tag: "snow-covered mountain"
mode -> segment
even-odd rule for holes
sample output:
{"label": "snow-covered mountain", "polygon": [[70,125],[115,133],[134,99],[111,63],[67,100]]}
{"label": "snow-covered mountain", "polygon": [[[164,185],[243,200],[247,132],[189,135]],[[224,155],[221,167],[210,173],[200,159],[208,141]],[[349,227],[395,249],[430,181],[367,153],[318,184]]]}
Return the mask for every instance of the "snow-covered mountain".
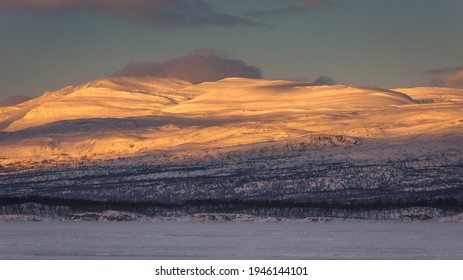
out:
{"label": "snow-covered mountain", "polygon": [[[463,208],[463,89],[441,88],[407,88],[390,90],[342,85],[316,85],[304,82],[234,78],[194,85],[185,81],[161,78],[136,78],[119,77],[92,81],[84,85],[65,88],[11,107],[0,107],[0,212],[34,214],[24,210],[31,202],[58,205],[45,199],[143,203],[154,203],[150,211],[162,211],[158,203],[182,205],[187,213],[191,202],[195,211],[228,211],[232,208],[247,209],[252,202],[277,212],[292,203],[307,210],[309,206],[331,205],[371,207],[438,206]],[[100,208],[91,203],[83,210],[113,210],[111,206]],[[12,203],[26,203],[14,211]]]}
{"label": "snow-covered mountain", "polygon": [[8,132],[21,130],[27,128],[40,126],[59,121],[95,118],[120,118],[158,114],[163,108],[178,104],[193,97],[188,93],[181,93],[180,89],[190,86],[189,82],[174,79],[152,78],[134,78],[122,77],[97,80],[78,86],[70,86],[54,92],[47,92],[40,97],[23,103],[16,106],[3,108],[3,112],[0,116],[1,128]]}
{"label": "snow-covered mountain", "polygon": [[318,135],[338,135],[366,140],[393,138],[407,139],[418,136],[441,134],[459,134],[463,124],[463,90],[443,88],[418,88],[389,90],[342,85],[318,86],[309,83],[278,80],[264,80],[237,78],[228,78],[220,81],[193,85],[185,81],[161,78],[137,78],[119,77],[92,81],[83,85],[70,87],[54,92],[48,92],[38,98],[10,107],[0,107],[0,146],[0,165],[5,166],[12,164],[32,165],[44,161],[75,161],[145,155],[162,151],[192,152],[197,150],[239,147],[251,144],[274,142],[300,142]]}

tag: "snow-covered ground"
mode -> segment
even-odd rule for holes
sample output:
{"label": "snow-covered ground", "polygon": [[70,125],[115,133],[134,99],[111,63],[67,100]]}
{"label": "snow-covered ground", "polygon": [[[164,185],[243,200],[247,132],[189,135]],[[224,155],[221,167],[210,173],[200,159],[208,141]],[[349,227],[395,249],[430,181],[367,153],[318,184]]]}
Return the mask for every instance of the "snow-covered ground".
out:
{"label": "snow-covered ground", "polygon": [[411,139],[423,135],[461,135],[463,124],[463,90],[444,88],[416,88],[391,90],[343,85],[322,86],[292,81],[233,78],[195,85],[180,80],[156,78],[130,78],[120,77],[93,81],[80,86],[68,87],[55,92],[49,92],[38,98],[10,107],[0,107],[0,166],[7,167],[55,164],[111,159],[130,156],[141,156],[156,152],[191,152],[207,149],[232,149],[240,146],[271,142],[298,142],[309,141],[319,135],[334,135],[362,139],[366,141],[380,140],[395,141],[399,139]]}
{"label": "snow-covered ground", "polygon": [[344,204],[411,203],[454,199],[461,202],[463,191],[463,140],[454,136],[428,139],[415,139],[411,142],[391,144],[387,143],[350,144],[346,146],[336,143],[337,139],[323,138],[314,142],[278,143],[272,143],[227,151],[210,151],[199,158],[188,154],[167,156],[157,155],[58,167],[1,174],[0,196],[33,196],[102,201],[112,201],[182,203],[198,200],[285,201],[301,203],[337,203]]}
{"label": "snow-covered ground", "polygon": [[[254,204],[267,208],[346,207],[407,208],[412,207],[451,208],[450,214],[463,207],[463,90],[444,88],[415,88],[390,90],[342,85],[322,86],[292,81],[233,78],[195,85],[180,80],[153,78],[128,78],[120,77],[99,80],[49,93],[15,106],[0,108],[0,198],[1,214],[35,214],[11,205],[29,205],[36,203],[63,208],[39,211],[47,216],[47,211],[69,214],[78,210],[75,218],[92,219],[92,215],[83,213],[117,210],[125,211],[132,206],[111,208],[113,202],[134,204],[147,203],[155,208],[162,204],[177,205],[189,214],[222,212],[230,208],[236,211]],[[104,203],[110,206],[98,208],[91,203]],[[10,197],[25,199],[9,202]],[[272,217],[273,210],[262,215]],[[87,209],[76,209],[85,204]],[[255,214],[245,210],[242,214]]]}
{"label": "snow-covered ground", "polygon": [[428,223],[392,222],[297,223],[201,223],[179,222],[151,223],[102,223],[80,222],[51,222],[41,223],[19,222],[0,223],[0,259],[460,259],[463,254],[463,223],[446,223],[434,222]]}

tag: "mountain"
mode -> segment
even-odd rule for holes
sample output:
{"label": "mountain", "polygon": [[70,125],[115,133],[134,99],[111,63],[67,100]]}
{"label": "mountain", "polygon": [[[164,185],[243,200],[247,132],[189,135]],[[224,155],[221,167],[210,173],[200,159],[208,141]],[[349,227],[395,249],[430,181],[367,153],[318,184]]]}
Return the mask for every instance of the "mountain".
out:
{"label": "mountain", "polygon": [[39,126],[63,120],[67,120],[114,117],[119,118],[148,115],[154,115],[164,108],[192,98],[188,93],[181,93],[179,90],[192,84],[188,82],[174,79],[152,78],[136,78],[122,77],[97,80],[75,87],[67,87],[55,92],[49,92],[40,97],[16,106],[17,110],[12,110],[1,115],[0,121],[2,129],[9,132],[21,130],[26,128]]}
{"label": "mountain", "polygon": [[[175,204],[188,213],[193,202],[195,211],[221,211],[259,206],[271,211],[292,205],[302,211],[319,207],[368,207],[410,207],[463,207],[463,133],[463,90],[447,88],[415,88],[385,89],[340,85],[315,85],[311,83],[279,80],[232,78],[195,85],[182,80],[148,77],[143,78],[115,77],[93,81],[79,86],[71,86],[13,106],[0,108],[0,205],[8,205],[0,211],[10,211],[15,203],[19,203],[31,211],[49,211],[34,205],[54,205],[62,203],[78,208],[104,211],[127,207],[112,203],[154,203],[150,211],[165,211],[162,205]],[[76,199],[85,205],[75,206]]]}
{"label": "mountain", "polygon": [[321,86],[293,81],[232,78],[196,85],[181,80],[149,77],[143,78],[118,77],[92,81],[83,85],[70,87],[54,92],[48,92],[40,97],[12,107],[1,107],[0,126],[3,132],[0,136],[2,165],[15,163],[30,164],[46,160],[63,161],[87,159],[106,159],[147,154],[153,152],[179,150],[191,151],[206,148],[226,148],[272,141],[296,141],[322,134],[339,135],[364,139],[381,139],[385,137],[412,137],[417,135],[458,131],[462,123],[461,90],[425,88],[390,90],[343,85]]}

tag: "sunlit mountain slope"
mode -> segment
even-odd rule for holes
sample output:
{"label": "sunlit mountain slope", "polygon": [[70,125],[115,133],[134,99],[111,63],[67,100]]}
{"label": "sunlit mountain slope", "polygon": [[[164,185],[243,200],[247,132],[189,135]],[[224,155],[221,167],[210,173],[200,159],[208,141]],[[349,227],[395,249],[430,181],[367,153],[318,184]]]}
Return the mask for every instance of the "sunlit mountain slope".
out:
{"label": "sunlit mountain slope", "polygon": [[96,80],[80,86],[68,87],[58,91],[46,93],[40,97],[12,107],[0,107],[0,145],[0,164],[5,165],[17,163],[30,164],[45,161],[55,162],[106,159],[139,155],[177,153],[203,154],[209,150],[226,149],[238,149],[246,145],[273,142],[277,143],[322,142],[329,138],[328,142],[337,145],[365,144],[374,141],[401,141],[418,137],[432,137],[436,135],[460,135],[463,124],[463,111],[462,90],[445,88],[414,88],[389,90],[342,85],[318,86],[304,82],[234,78],[194,85],[182,80],[155,78],[127,78],[121,77]]}
{"label": "sunlit mountain slope", "polygon": [[174,79],[152,78],[136,78],[120,77],[92,81],[80,86],[65,88],[56,92],[45,93],[43,96],[16,106],[17,112],[14,117],[2,116],[3,127],[4,131],[15,131],[63,120],[113,117],[118,118],[157,114],[159,110],[167,106],[171,106],[193,97],[178,90],[192,84],[188,82]]}

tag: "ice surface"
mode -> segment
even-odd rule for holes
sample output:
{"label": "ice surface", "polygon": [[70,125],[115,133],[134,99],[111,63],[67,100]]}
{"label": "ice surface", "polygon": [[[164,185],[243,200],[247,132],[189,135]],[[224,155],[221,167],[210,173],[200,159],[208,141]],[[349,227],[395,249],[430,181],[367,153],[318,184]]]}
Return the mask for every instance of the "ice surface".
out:
{"label": "ice surface", "polygon": [[0,259],[7,259],[461,259],[463,255],[463,223],[433,223],[389,222],[376,223],[368,222],[314,223],[202,223],[173,222],[163,223],[99,223],[77,222],[10,222],[0,224]]}

